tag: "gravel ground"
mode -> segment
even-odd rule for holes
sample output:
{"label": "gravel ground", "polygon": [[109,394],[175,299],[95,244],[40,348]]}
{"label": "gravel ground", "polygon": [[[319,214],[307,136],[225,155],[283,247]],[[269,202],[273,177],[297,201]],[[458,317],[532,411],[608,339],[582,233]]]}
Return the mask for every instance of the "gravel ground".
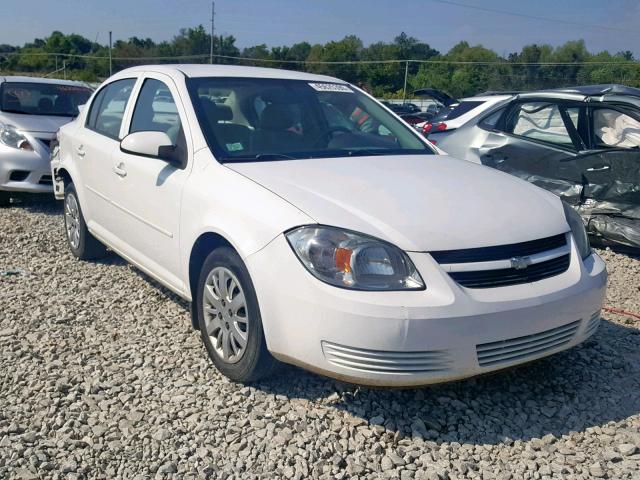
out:
{"label": "gravel ground", "polygon": [[[640,478],[640,320],[608,313],[595,338],[570,351],[514,370],[448,385],[409,390],[375,390],[346,385],[291,367],[283,367],[274,380],[247,387],[226,381],[210,364],[198,334],[191,329],[187,304],[114,256],[98,264],[74,261],[63,242],[61,209],[58,204],[32,202],[0,211],[0,270],[18,270],[17,274],[0,276],[0,478],[106,479],[121,478],[214,478],[229,479],[284,478],[517,479]],[[611,275],[607,305],[640,312],[640,260],[602,251]]]}

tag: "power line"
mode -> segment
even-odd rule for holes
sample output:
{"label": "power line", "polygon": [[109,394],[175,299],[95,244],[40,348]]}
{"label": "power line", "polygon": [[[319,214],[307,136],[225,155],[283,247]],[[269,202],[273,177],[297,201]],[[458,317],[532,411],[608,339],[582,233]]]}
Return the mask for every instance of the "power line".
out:
{"label": "power line", "polygon": [[[464,61],[440,59],[429,59],[425,60],[411,59],[365,60],[334,61],[294,60],[258,58],[213,54],[214,58],[251,62],[275,63],[279,64],[320,65],[356,65],[379,64],[403,64],[407,63],[420,64],[469,65],[490,66],[494,65],[499,66],[594,66],[612,65],[621,66],[640,66],[640,62],[634,61],[593,61],[571,62],[512,62],[507,60],[489,61]],[[104,60],[109,58],[109,56],[43,52],[0,52],[0,56],[11,56],[15,55],[28,56],[62,57],[69,58]],[[199,59],[209,58],[211,54],[195,54],[191,55],[159,56],[133,57],[112,57],[112,60],[125,61],[149,61]]]}
{"label": "power line", "polygon": [[565,24],[575,26],[590,28],[597,28],[606,30],[637,34],[639,33],[638,30],[595,24],[590,24],[537,15],[527,14],[488,7],[467,4],[455,1],[447,0],[428,0],[432,2],[444,4],[476,10],[524,18]]}

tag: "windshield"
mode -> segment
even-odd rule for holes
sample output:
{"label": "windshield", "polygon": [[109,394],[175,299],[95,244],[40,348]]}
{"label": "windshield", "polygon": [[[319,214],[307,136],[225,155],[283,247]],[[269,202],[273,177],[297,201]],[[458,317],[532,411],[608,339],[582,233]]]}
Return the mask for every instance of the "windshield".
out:
{"label": "windshield", "polygon": [[86,103],[92,92],[89,88],[81,86],[46,83],[12,82],[4,82],[0,88],[0,110],[9,113],[16,113],[34,115],[74,117],[78,115],[78,106]]}
{"label": "windshield", "polygon": [[251,78],[215,78],[189,78],[189,89],[203,131],[212,150],[220,162],[316,158],[345,156],[399,154],[432,154],[432,150],[405,125],[375,101],[345,84],[294,80]]}

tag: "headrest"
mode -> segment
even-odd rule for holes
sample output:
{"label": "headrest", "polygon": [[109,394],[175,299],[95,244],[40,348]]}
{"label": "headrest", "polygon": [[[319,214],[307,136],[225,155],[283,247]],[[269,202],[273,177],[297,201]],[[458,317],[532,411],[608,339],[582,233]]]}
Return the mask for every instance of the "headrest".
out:
{"label": "headrest", "polygon": [[220,121],[227,121],[233,119],[233,113],[231,107],[224,105],[218,104],[206,98],[202,98],[201,102],[205,113],[207,117],[211,123],[216,123]]}
{"label": "headrest", "polygon": [[274,103],[266,106],[260,117],[260,128],[268,130],[286,130],[295,124],[295,119],[288,104],[278,103]]}

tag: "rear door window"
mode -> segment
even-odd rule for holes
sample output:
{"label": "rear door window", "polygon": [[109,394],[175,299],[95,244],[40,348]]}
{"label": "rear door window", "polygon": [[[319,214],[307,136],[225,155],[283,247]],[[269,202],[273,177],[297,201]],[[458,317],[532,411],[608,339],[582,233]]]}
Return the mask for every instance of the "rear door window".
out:
{"label": "rear door window", "polygon": [[462,101],[455,105],[450,107],[444,108],[433,118],[432,123],[441,122],[448,120],[452,120],[458,118],[485,103],[484,101]]}
{"label": "rear door window", "polygon": [[508,133],[565,147],[574,147],[573,141],[557,104],[545,102],[528,102],[516,105],[507,118],[505,131]]}

